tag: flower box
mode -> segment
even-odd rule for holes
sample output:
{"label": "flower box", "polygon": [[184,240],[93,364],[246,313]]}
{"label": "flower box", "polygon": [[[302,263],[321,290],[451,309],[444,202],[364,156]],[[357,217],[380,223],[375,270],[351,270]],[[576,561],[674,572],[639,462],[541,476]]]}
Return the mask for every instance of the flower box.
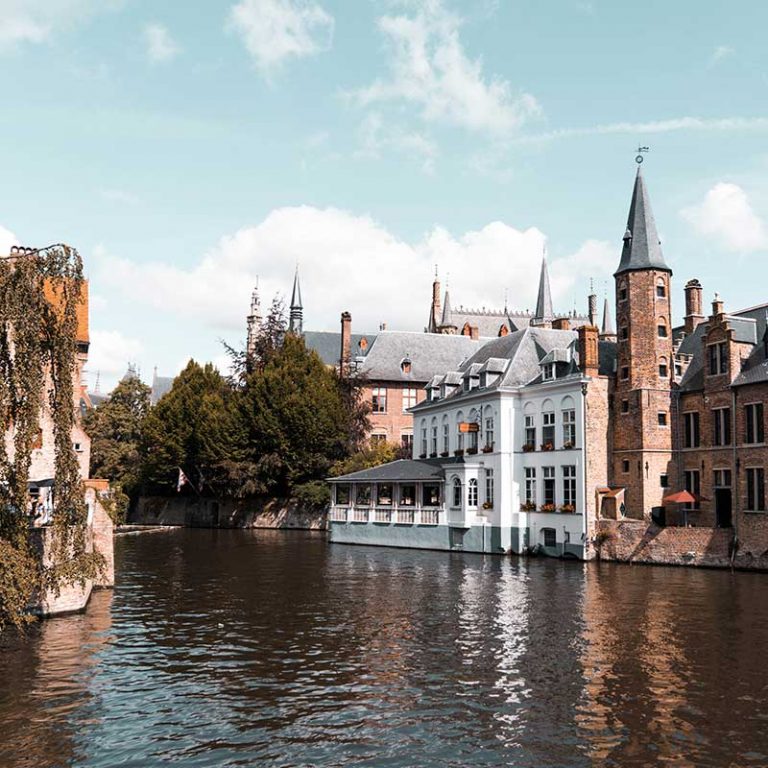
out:
{"label": "flower box", "polygon": [[420,460],[421,459],[425,459],[427,458],[427,454],[425,453],[423,453],[419,455]]}
{"label": "flower box", "polygon": [[444,451],[440,453],[440,456],[444,458],[449,456],[449,452],[448,451]]}
{"label": "flower box", "polygon": [[437,453],[435,452],[431,453],[430,454],[430,458],[435,458],[437,457]]}
{"label": "flower box", "polygon": [[536,511],[536,504],[528,502],[523,502],[520,506],[520,510],[526,512],[532,512]]}
{"label": "flower box", "polygon": [[493,444],[489,445],[487,445],[482,448],[482,452],[487,454],[493,452],[494,448]]}
{"label": "flower box", "polygon": [[485,510],[488,510],[493,508],[493,503],[487,501],[482,504],[482,508]]}
{"label": "flower box", "polygon": [[454,456],[463,456],[464,454],[464,450],[462,449],[456,449],[454,452]]}
{"label": "flower box", "polygon": [[527,444],[523,444],[522,448],[523,452],[531,452],[535,451],[535,445],[531,443],[525,443]]}
{"label": "flower box", "polygon": [[573,442],[571,441],[566,441],[563,445],[563,449],[567,450],[571,450],[575,447]]}
{"label": "flower box", "polygon": [[544,443],[540,446],[542,451],[553,451],[554,449],[554,444],[551,442],[546,442],[548,443]]}
{"label": "flower box", "polygon": [[475,446],[474,448],[470,448],[466,450],[467,454],[472,455],[474,455],[478,453],[478,450]]}
{"label": "flower box", "polygon": [[560,506],[559,511],[565,514],[571,514],[575,513],[575,505],[565,504]]}
{"label": "flower box", "polygon": [[552,513],[557,512],[557,506],[554,504],[544,504],[543,506],[542,504],[540,511],[546,513]]}

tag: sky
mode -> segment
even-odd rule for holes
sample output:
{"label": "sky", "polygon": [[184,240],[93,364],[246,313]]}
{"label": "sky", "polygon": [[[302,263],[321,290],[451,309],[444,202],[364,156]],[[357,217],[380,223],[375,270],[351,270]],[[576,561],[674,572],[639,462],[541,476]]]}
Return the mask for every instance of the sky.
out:
{"label": "sky", "polygon": [[222,341],[242,347],[251,293],[256,281],[265,306],[277,295],[289,298],[294,271],[299,264],[307,330],[337,330],[341,311],[351,311],[355,332],[424,329],[436,265],[454,305],[494,308],[533,309],[541,257],[546,248],[556,310],[584,309],[591,279],[600,297],[613,294],[612,272],[618,264],[639,146],[649,146],[643,168],[672,280],[676,319],[683,314],[683,284],[693,276],[702,281],[707,303],[717,290],[730,310],[765,302],[768,252],[768,85],[768,3],[751,0],[648,0],[644,4],[599,0],[214,0],[190,3],[139,0],[0,0],[0,84],[6,105],[0,120],[3,184],[0,247],[66,242],[81,251],[91,290],[90,388],[106,392],[133,362],[145,377],[176,374],[190,358],[226,365]]}

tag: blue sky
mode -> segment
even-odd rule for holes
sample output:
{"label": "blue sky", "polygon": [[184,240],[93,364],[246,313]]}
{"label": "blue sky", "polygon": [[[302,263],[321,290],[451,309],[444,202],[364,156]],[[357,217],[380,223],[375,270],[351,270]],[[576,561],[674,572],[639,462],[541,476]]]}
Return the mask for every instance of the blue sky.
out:
{"label": "blue sky", "polygon": [[435,262],[456,304],[501,306],[507,290],[510,306],[523,309],[533,305],[540,257],[546,243],[557,308],[583,308],[590,277],[602,293],[618,260],[639,142],[650,147],[644,168],[666,257],[674,271],[676,315],[682,314],[682,285],[693,276],[703,281],[707,301],[717,289],[732,310],[768,299],[760,286],[768,244],[768,58],[764,43],[768,4],[757,2],[609,2],[605,0],[409,0],[233,0],[190,3],[131,0],[0,0],[0,79],[7,107],[0,121],[4,174],[3,239],[34,246],[62,240],[80,248],[92,286],[90,380],[108,388],[132,359],[149,378],[153,366],[172,374],[190,357],[222,361],[221,338],[240,344],[252,286],[258,275],[263,302],[289,289],[296,262],[300,262],[307,328],[336,329],[341,310],[351,310],[355,331],[389,328],[420,330],[425,323]]}

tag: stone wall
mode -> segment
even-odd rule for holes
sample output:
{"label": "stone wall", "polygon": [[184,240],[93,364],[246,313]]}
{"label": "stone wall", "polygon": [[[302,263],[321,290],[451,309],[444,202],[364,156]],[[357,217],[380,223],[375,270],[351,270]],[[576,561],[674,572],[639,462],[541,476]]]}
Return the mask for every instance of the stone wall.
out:
{"label": "stone wall", "polygon": [[326,511],[316,512],[303,510],[290,501],[277,499],[221,500],[182,496],[168,497],[141,497],[129,514],[127,522],[131,524],[221,528],[272,528],[317,530],[327,528]]}

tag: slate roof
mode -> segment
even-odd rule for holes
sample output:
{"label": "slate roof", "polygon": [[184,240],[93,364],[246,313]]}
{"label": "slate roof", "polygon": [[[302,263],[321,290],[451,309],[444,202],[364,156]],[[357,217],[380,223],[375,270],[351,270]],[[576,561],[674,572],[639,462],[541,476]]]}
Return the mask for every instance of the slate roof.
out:
{"label": "slate roof", "polygon": [[175,377],[164,377],[154,375],[150,395],[150,402],[152,406],[156,405],[161,398],[170,391]]}
{"label": "slate roof", "polygon": [[401,459],[385,464],[336,477],[328,478],[329,482],[347,482],[351,481],[376,482],[397,482],[416,481],[420,482],[443,481],[444,474],[439,462],[424,460]]}
{"label": "slate roof", "polygon": [[[335,366],[339,364],[341,348],[341,332],[307,331],[303,333],[305,343],[307,348],[315,351],[326,365]],[[365,356],[376,338],[377,334],[353,334],[351,336],[351,353],[353,360],[357,357]],[[360,343],[364,337],[368,343],[365,350],[360,347]]]}
{"label": "slate roof", "polygon": [[603,317],[601,333],[604,335],[609,335],[611,336],[616,335],[615,327],[612,318],[608,298],[606,297],[604,301]]}
{"label": "slate roof", "polygon": [[640,166],[638,166],[627,223],[620,263],[615,275],[637,270],[652,269],[671,271],[664,260],[649,197]]}
{"label": "slate roof", "polygon": [[[466,336],[413,332],[383,331],[377,335],[358,371],[370,380],[409,381],[426,384],[434,376],[455,369],[481,346],[482,342]],[[404,372],[400,366],[405,359],[410,361],[410,372]]]}

